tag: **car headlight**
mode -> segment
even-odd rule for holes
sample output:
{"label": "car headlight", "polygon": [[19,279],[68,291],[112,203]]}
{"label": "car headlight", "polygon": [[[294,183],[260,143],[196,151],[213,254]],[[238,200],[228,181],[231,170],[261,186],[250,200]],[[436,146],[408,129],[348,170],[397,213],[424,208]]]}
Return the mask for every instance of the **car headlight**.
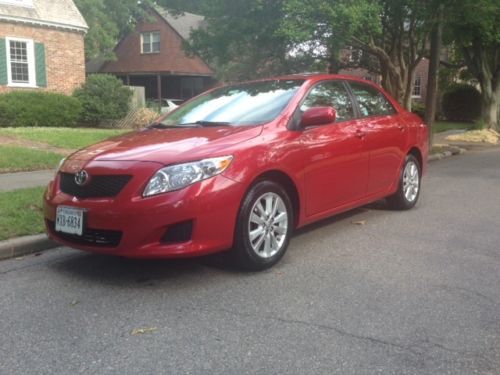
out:
{"label": "car headlight", "polygon": [[213,177],[221,173],[232,163],[233,156],[216,157],[199,161],[169,166],[161,169],[151,178],[143,193],[144,198],[162,193],[178,190],[200,181]]}

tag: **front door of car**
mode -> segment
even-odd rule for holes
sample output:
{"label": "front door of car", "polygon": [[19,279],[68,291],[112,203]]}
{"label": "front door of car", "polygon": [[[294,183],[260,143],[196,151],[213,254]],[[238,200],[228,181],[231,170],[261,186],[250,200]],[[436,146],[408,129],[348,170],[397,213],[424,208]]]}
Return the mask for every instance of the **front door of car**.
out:
{"label": "front door of car", "polygon": [[312,107],[332,106],[336,111],[336,120],[332,123],[303,129],[301,137],[301,152],[304,156],[305,169],[304,174],[306,200],[305,209],[305,214],[309,217],[343,206],[361,199],[365,196],[368,176],[368,167],[369,159],[365,146],[364,135],[360,130],[360,126],[355,117],[354,107],[345,85],[342,81],[323,81],[315,86],[305,98],[299,109],[303,112]]}
{"label": "front door of car", "polygon": [[369,172],[367,194],[370,195],[377,195],[388,190],[392,186],[393,186],[399,175],[399,169],[404,159],[407,140],[407,128],[395,109],[382,92],[371,86],[357,82],[348,82],[359,109],[360,115],[358,122],[366,136],[366,147],[370,154]]}

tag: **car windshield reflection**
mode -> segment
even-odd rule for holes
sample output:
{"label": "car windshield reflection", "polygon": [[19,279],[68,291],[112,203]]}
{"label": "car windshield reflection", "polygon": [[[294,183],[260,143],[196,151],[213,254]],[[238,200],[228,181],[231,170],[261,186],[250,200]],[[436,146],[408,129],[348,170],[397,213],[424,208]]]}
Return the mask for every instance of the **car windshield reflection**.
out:
{"label": "car windshield reflection", "polygon": [[273,120],[280,114],[305,80],[274,80],[224,87],[210,92],[197,98],[166,117],[162,122],[163,125],[206,124],[220,124],[236,126],[254,125],[268,122]]}

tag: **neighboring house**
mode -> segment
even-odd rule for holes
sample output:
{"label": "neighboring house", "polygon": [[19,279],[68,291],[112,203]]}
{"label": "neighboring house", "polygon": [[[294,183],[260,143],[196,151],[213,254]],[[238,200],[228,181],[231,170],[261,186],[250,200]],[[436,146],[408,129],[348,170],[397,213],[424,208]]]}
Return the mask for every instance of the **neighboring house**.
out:
{"label": "neighboring house", "polygon": [[137,25],[134,31],[123,38],[115,48],[116,60],[97,64],[93,62],[87,65],[87,73],[110,73],[122,79],[125,84],[133,86],[144,86],[147,99],[173,99],[186,100],[202,92],[213,85],[213,70],[197,55],[189,56],[185,53],[182,46],[184,41],[188,39],[191,31],[204,26],[204,17],[186,12],[176,17],[162,8],[150,9],[150,15]]}
{"label": "neighboring house", "polygon": [[88,28],[84,19],[76,7],[72,0],[0,0],[0,93],[19,89],[42,90],[71,94],[74,89],[82,84],[85,80],[84,36]]}

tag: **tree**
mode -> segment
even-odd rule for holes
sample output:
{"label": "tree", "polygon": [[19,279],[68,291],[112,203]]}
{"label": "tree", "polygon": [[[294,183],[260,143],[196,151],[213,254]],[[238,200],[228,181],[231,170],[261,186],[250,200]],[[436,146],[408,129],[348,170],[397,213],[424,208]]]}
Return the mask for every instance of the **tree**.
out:
{"label": "tree", "polygon": [[425,112],[424,121],[430,129],[429,134],[429,145],[432,146],[433,140],[433,126],[435,118],[438,99],[439,77],[438,78],[439,66],[441,57],[442,39],[444,9],[444,5],[442,4],[438,7],[437,12],[438,16],[432,30],[431,38],[429,64],[427,87],[427,92]]}
{"label": "tree", "polygon": [[[137,0],[74,0],[76,4],[89,26],[89,30],[85,37],[85,53],[87,61],[94,58],[114,58],[113,50],[115,46],[121,38],[133,29],[137,20],[145,15],[144,9]],[[141,4],[148,4],[150,0],[146,0]]]}
{"label": "tree", "polygon": [[431,1],[409,0],[349,0],[304,2],[300,0],[287,0],[285,8],[287,16],[284,20],[282,30],[296,46],[311,44],[318,50],[323,50],[331,71],[338,71],[342,49],[349,45],[360,48],[377,59],[382,79],[382,86],[407,108],[411,109],[411,94],[413,89],[415,68],[426,54],[434,9]]}
{"label": "tree", "polygon": [[[301,59],[292,57],[288,53],[288,44],[286,38],[278,33],[280,26],[280,20],[284,18],[283,0],[212,0],[204,5],[201,9],[206,18],[207,28],[193,31],[189,44],[189,49],[198,54],[213,66],[216,70],[219,78],[226,81],[248,79],[269,75],[302,70],[305,65],[302,59],[302,65],[295,63]],[[309,56],[306,56],[308,65],[312,62]]]}
{"label": "tree", "polygon": [[452,34],[452,39],[462,53],[466,66],[479,83],[481,89],[482,105],[482,119],[487,127],[500,130],[499,110],[500,100],[500,0],[457,0],[448,14],[448,25]]}

